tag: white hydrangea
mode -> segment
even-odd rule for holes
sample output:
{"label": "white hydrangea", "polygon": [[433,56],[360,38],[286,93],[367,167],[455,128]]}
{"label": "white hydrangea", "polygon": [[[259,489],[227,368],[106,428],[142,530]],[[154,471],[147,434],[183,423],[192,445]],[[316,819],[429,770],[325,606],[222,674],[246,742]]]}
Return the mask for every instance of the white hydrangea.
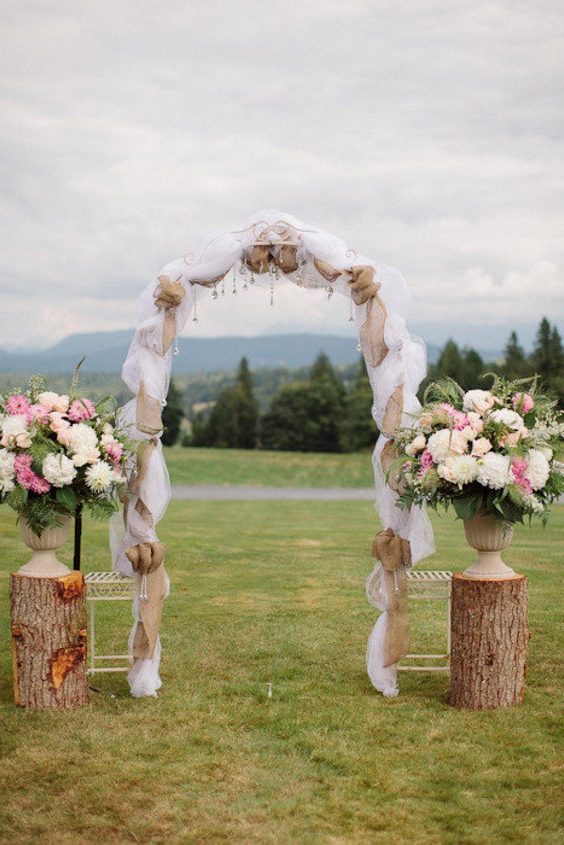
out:
{"label": "white hydrangea", "polygon": [[68,395],[60,395],[55,392],[49,391],[45,391],[38,395],[38,402],[48,408],[49,410],[64,413],[69,409],[70,400]]}
{"label": "white hydrangea", "polygon": [[498,423],[504,424],[508,427],[518,431],[524,428],[524,420],[518,413],[510,409],[505,408],[497,410],[490,413],[490,419]]}
{"label": "white hydrangea", "polygon": [[476,480],[483,486],[489,487],[493,489],[501,489],[512,480],[510,467],[511,461],[510,457],[494,452],[488,452],[482,459],[478,461],[478,471]]}
{"label": "white hydrangea", "polygon": [[419,452],[425,449],[426,444],[426,440],[423,434],[420,434],[415,437],[413,441],[406,446],[405,451],[407,455],[414,456]]}
{"label": "white hydrangea", "polygon": [[53,486],[59,488],[71,484],[77,474],[77,470],[72,460],[60,453],[56,454],[52,453],[46,456],[42,464],[42,474]]}
{"label": "white hydrangea", "polygon": [[86,469],[85,477],[87,486],[95,493],[101,493],[108,492],[111,487],[115,482],[115,474],[112,466],[108,463],[104,461],[98,461]]}
{"label": "white hydrangea", "polygon": [[450,429],[440,429],[440,430],[432,434],[429,439],[427,444],[427,448],[436,464],[441,463],[445,461],[450,451],[451,433]]}
{"label": "white hydrangea", "polygon": [[461,489],[465,484],[469,484],[476,480],[479,468],[477,459],[467,454],[460,455],[448,456],[445,462],[439,465],[437,469],[438,474],[441,478],[457,485]]}
{"label": "white hydrangea", "polygon": [[480,415],[492,408],[495,402],[495,398],[490,391],[476,389],[465,392],[463,399],[463,407],[464,411],[478,412]]}
{"label": "white hydrangea", "polygon": [[2,422],[2,437],[1,442],[2,446],[10,448],[28,448],[31,444],[27,421],[25,415],[7,415]]}
{"label": "white hydrangea", "polygon": [[89,450],[97,448],[98,442],[97,434],[93,428],[83,423],[79,423],[71,426],[68,436],[69,450],[71,454],[79,453],[86,454]]}
{"label": "white hydrangea", "polygon": [[5,449],[0,449],[0,492],[7,493],[14,489],[14,478],[15,474],[14,469],[14,463],[15,455]]}
{"label": "white hydrangea", "polygon": [[545,455],[539,450],[529,450],[527,457],[528,465],[525,473],[525,477],[530,483],[533,490],[538,490],[544,487],[548,479],[550,472],[550,465]]}

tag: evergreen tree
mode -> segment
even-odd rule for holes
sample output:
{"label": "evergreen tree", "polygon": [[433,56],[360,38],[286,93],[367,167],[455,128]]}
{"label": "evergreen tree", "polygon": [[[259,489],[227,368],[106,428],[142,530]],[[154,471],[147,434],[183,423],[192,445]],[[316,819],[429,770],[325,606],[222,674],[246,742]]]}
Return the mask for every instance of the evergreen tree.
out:
{"label": "evergreen tree", "polygon": [[162,416],[163,427],[162,440],[163,445],[170,446],[175,444],[178,440],[180,433],[182,421],[185,415],[182,403],[182,395],[176,386],[173,380],[171,380],[165,406],[163,409]]}
{"label": "evergreen tree", "polygon": [[504,361],[502,367],[502,372],[506,377],[511,379],[522,378],[529,374],[531,368],[526,358],[525,353],[522,347],[519,343],[517,333],[512,331],[504,351]]}
{"label": "evergreen tree", "polygon": [[350,452],[373,447],[378,435],[378,430],[373,420],[371,412],[373,400],[373,394],[363,357],[361,357],[354,386],[346,397],[344,418],[341,427],[341,445],[343,451]]}
{"label": "evergreen tree", "polygon": [[320,452],[337,452],[341,450],[340,431],[343,409],[342,397],[336,386],[324,378],[314,382],[296,383],[282,387],[275,396],[268,411],[263,417],[261,423],[261,443],[264,448],[279,450]]}
{"label": "evergreen tree", "polygon": [[235,384],[225,388],[220,392],[205,426],[200,418],[194,421],[193,444],[199,446],[213,446],[223,448],[231,448],[254,449],[257,444],[258,408],[254,395],[252,379],[247,360],[243,358],[240,362]]}
{"label": "evergreen tree", "polygon": [[463,376],[463,360],[458,345],[450,338],[441,351],[439,358],[434,369],[433,377],[437,378],[449,376],[459,383],[461,383]]}
{"label": "evergreen tree", "polygon": [[336,373],[328,357],[325,353],[320,353],[313,365],[310,372],[310,382],[314,383],[319,382],[327,382],[331,384],[342,397],[344,397],[345,391],[343,383]]}
{"label": "evergreen tree", "polygon": [[554,345],[555,339],[549,322],[547,318],[543,317],[539,325],[531,359],[536,372],[542,377],[543,381],[547,381],[550,376],[553,372],[553,361]]}
{"label": "evergreen tree", "polygon": [[476,350],[471,348],[463,350],[462,357],[461,378],[460,385],[465,390],[473,389],[479,386],[480,382],[480,378],[484,371],[484,363],[482,358]]}

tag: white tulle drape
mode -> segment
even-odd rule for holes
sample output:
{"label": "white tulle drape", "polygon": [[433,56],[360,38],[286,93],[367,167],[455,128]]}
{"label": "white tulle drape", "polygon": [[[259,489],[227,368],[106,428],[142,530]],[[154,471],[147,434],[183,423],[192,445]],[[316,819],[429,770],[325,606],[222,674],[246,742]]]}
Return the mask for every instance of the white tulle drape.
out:
{"label": "white tulle drape", "polygon": [[[180,258],[166,265],[148,284],[139,299],[137,329],[122,369],[122,378],[133,394],[138,394],[142,381],[148,395],[164,406],[169,385],[172,359],[170,348],[163,356],[164,311],[155,306],[154,295],[159,275],[180,282],[185,290],[184,301],[176,308],[176,330],[181,333],[192,310],[195,296],[203,301],[212,290],[191,282],[214,279],[240,263],[241,257],[256,243],[257,233],[269,227],[269,243],[283,242],[285,236],[276,234],[286,226],[291,231],[293,243],[298,243],[299,272],[281,274],[277,280],[265,273],[254,277],[255,284],[262,287],[291,283],[310,288],[325,288],[328,284],[314,266],[313,258],[321,259],[336,268],[346,270],[358,265],[373,265],[380,288],[378,294],[387,309],[384,337],[388,352],[379,366],[373,368],[367,360],[367,368],[374,395],[372,413],[377,426],[381,426],[387,402],[397,386],[404,385],[402,425],[409,425],[419,405],[415,394],[427,368],[424,342],[408,333],[403,315],[407,299],[407,288],[400,273],[367,257],[352,252],[342,240],[281,212],[270,210],[256,213],[239,230],[215,233],[205,241],[191,260]],[[132,495],[122,538],[117,536],[116,522],[112,522],[114,535],[112,542],[114,568],[132,575],[131,565],[125,555],[126,548],[137,543],[157,540],[156,527],[166,510],[170,497],[170,485],[160,443],[153,453],[139,496],[152,515],[152,526],[148,526],[135,509],[137,497]],[[376,490],[376,508],[383,525],[410,541],[413,563],[434,551],[432,532],[426,513],[416,508],[407,513],[395,507],[396,495],[386,482],[378,457],[387,439],[381,434],[376,445],[373,458]],[[376,624],[370,638],[367,653],[367,669],[373,685],[387,696],[397,694],[396,666],[383,668],[382,633],[385,622],[386,596],[381,585],[381,601],[374,601],[375,589],[370,600],[384,612]],[[151,660],[137,660],[129,675],[132,694],[137,696],[154,695],[161,684],[159,676],[160,642]],[[121,411],[121,421],[136,441],[151,438],[136,428],[136,399],[132,399]],[[345,274],[332,283],[332,289],[350,298],[348,278]],[[357,330],[365,323],[367,307],[354,305]],[[370,578],[373,587],[381,584],[381,565],[378,561]],[[137,602],[134,602],[134,620],[138,619]]]}

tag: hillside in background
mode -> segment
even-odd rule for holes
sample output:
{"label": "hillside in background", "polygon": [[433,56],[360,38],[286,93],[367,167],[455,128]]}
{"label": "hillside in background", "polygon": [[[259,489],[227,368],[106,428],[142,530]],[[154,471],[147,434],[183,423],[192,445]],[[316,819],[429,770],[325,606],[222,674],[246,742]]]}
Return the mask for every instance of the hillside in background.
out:
{"label": "hillside in background", "polygon": [[[286,334],[271,336],[203,338],[179,338],[180,355],[175,358],[173,369],[176,374],[233,371],[241,357],[246,356],[252,369],[265,368],[297,368],[311,365],[321,351],[327,354],[334,365],[347,365],[358,359],[357,338],[332,335]],[[25,352],[0,350],[0,373],[60,373],[71,372],[78,361],[86,354],[83,372],[115,374],[119,372],[133,334],[131,330],[80,334],[72,335],[45,350]],[[430,344],[428,348],[429,363],[436,362],[439,351],[438,346]],[[480,351],[484,360],[492,360],[500,353]]]}

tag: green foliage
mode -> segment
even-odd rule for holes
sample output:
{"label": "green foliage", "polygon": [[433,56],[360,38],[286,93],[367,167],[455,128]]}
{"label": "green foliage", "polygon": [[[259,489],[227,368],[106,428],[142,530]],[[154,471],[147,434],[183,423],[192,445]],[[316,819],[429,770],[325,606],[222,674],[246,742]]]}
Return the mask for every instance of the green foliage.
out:
{"label": "green foliage", "polygon": [[207,420],[203,415],[194,419],[191,444],[195,446],[211,446],[223,448],[232,448],[253,449],[257,447],[258,407],[254,394],[252,378],[246,358],[241,358],[235,384],[222,390]]}
{"label": "green foliage", "polygon": [[175,444],[178,440],[180,433],[182,421],[184,417],[184,412],[182,402],[182,395],[176,386],[175,382],[171,379],[165,407],[163,408],[162,415],[163,428],[162,441],[163,445],[171,446]]}

